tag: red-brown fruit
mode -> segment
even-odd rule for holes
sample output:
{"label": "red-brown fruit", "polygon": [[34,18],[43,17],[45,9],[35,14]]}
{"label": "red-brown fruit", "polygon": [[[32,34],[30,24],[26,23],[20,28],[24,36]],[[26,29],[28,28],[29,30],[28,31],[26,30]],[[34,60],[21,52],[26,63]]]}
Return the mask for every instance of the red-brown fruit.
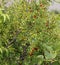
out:
{"label": "red-brown fruit", "polygon": [[33,18],[37,18],[36,14],[35,16],[34,14]]}

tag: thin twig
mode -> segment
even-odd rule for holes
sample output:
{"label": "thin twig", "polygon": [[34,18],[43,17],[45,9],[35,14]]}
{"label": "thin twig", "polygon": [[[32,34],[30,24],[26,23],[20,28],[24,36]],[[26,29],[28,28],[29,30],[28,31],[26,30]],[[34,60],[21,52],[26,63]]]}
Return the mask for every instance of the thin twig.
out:
{"label": "thin twig", "polygon": [[7,48],[11,46],[16,40],[18,35],[20,32],[20,30],[16,31],[16,34],[11,41],[8,42],[7,47]]}

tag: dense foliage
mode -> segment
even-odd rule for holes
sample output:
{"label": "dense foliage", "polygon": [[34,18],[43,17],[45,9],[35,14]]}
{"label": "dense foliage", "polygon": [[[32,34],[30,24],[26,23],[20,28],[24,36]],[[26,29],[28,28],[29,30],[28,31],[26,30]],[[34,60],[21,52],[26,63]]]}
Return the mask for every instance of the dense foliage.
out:
{"label": "dense foliage", "polygon": [[5,9],[0,8],[0,65],[60,65],[60,58],[59,54],[60,56],[59,50],[60,52],[60,37],[59,32],[60,34],[59,27],[59,23],[60,19],[59,17],[60,15],[59,15],[52,13],[47,12],[47,8],[46,8],[48,4],[47,3],[45,0],[41,0],[43,1],[40,1],[40,3],[31,2],[31,4],[27,4],[29,3],[25,1],[20,1],[19,3],[15,3],[11,6],[8,8],[3,8]]}

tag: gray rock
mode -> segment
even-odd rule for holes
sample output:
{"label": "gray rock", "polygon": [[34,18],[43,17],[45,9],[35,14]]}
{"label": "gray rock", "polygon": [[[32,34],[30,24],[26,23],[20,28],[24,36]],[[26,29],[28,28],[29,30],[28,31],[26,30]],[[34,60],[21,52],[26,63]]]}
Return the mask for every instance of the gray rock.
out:
{"label": "gray rock", "polygon": [[48,11],[51,12],[60,13],[60,3],[53,1],[52,1],[50,5],[49,7],[48,5]]}

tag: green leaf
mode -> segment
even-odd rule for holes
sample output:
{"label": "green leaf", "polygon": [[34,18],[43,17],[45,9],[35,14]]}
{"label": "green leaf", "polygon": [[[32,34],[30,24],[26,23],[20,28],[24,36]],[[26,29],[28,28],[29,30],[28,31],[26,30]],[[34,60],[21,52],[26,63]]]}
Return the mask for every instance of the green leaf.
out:
{"label": "green leaf", "polygon": [[7,19],[10,20],[9,15],[7,14],[5,14]]}
{"label": "green leaf", "polygon": [[5,14],[1,14],[1,17],[2,15],[5,23],[6,20],[6,15]]}
{"label": "green leaf", "polygon": [[57,54],[56,52],[51,52],[45,51],[45,56],[46,60],[51,60],[55,58]]}
{"label": "green leaf", "polygon": [[47,45],[48,44],[43,44],[44,49],[50,52],[54,50],[53,49],[52,47]]}
{"label": "green leaf", "polygon": [[36,57],[43,60],[44,59],[43,55],[39,55]]}
{"label": "green leaf", "polygon": [[38,64],[38,65],[43,64],[41,63],[45,60],[44,59],[43,55],[39,55],[37,56]]}
{"label": "green leaf", "polygon": [[2,53],[2,48],[0,48],[0,52]]}

